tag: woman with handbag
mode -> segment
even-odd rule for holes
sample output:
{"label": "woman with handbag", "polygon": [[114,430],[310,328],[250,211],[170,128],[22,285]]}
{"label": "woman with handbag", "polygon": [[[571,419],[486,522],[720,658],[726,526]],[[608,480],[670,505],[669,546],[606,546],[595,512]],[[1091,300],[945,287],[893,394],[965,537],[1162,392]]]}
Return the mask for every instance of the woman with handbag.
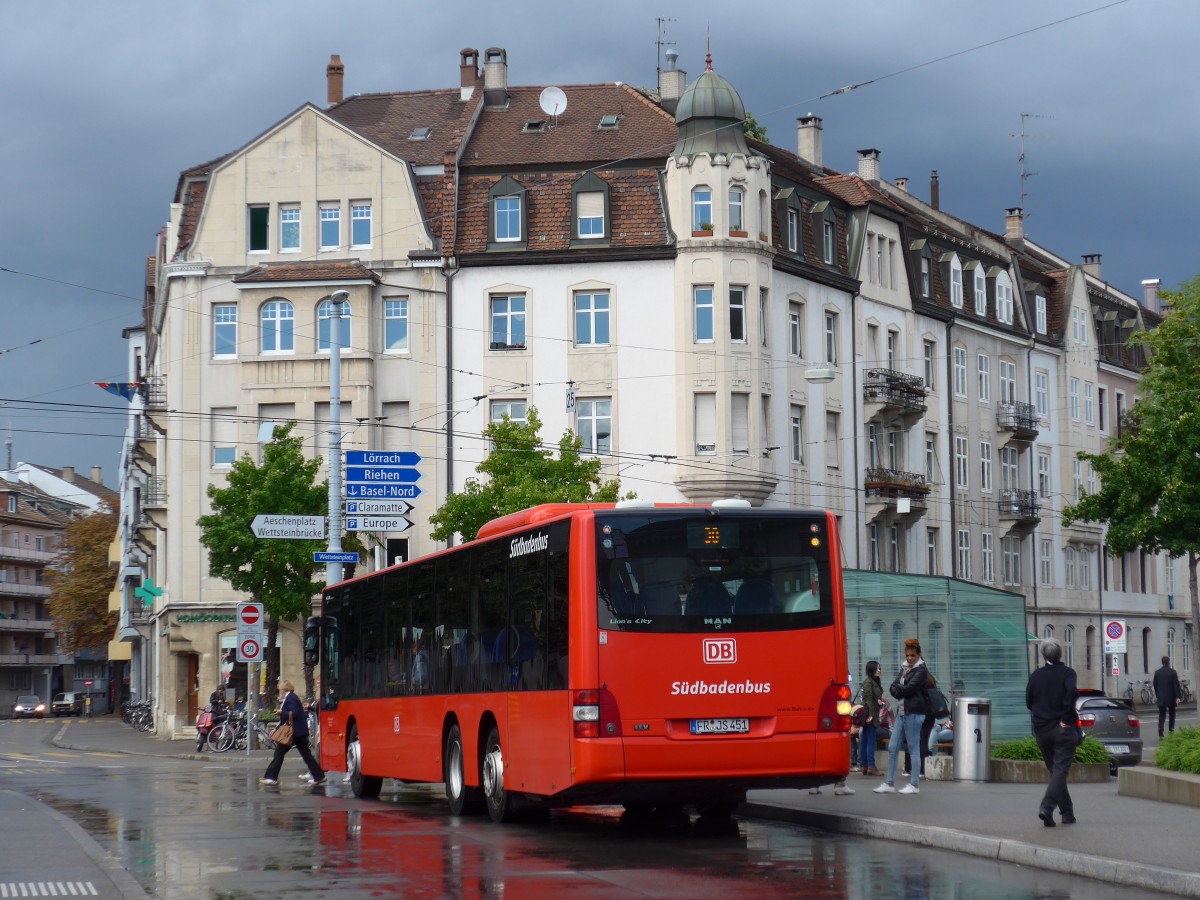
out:
{"label": "woman with handbag", "polygon": [[294,692],[294,686],[290,681],[282,680],[278,683],[280,692],[279,725],[271,735],[276,742],[274,755],[259,783],[276,786],[284,758],[294,744],[312,776],[314,785],[323,785],[326,781],[325,773],[312,755],[308,745],[309,728],[306,712]]}
{"label": "woman with handbag", "polygon": [[910,795],[919,793],[919,770],[921,730],[926,714],[926,689],[928,673],[921,655],[921,646],[914,637],[905,641],[904,650],[906,660],[889,688],[889,693],[900,702],[897,719],[889,743],[889,755],[888,768],[884,782],[874,789],[874,793],[897,793],[894,783],[901,750],[910,749],[916,754],[918,765],[911,770],[910,781],[899,793]]}

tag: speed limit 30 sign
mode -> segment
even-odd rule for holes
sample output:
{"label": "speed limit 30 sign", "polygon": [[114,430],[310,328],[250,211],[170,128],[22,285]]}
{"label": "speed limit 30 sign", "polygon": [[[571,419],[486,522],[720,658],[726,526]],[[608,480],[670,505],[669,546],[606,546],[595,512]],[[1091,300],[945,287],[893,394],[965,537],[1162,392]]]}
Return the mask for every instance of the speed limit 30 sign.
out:
{"label": "speed limit 30 sign", "polygon": [[245,663],[254,663],[262,661],[262,643],[260,639],[249,637],[243,637],[239,639],[237,647],[237,661]]}

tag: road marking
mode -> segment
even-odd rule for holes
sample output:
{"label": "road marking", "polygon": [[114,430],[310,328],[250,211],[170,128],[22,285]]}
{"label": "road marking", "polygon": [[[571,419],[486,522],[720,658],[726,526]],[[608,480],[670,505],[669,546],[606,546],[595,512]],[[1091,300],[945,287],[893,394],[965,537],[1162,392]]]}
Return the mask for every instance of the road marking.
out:
{"label": "road marking", "polygon": [[62,896],[99,896],[99,892],[91,881],[61,882],[0,882],[0,898],[17,897]]}

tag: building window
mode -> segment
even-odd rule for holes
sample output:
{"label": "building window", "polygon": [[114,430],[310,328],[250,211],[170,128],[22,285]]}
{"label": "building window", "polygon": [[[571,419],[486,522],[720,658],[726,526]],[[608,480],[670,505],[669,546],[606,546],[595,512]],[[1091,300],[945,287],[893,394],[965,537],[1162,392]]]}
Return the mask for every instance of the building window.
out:
{"label": "building window", "polygon": [[229,466],[235,462],[237,453],[237,436],[238,424],[236,408],[215,408],[211,410],[212,466]]}
{"label": "building window", "polygon": [[490,350],[524,349],[526,340],[526,297],[522,295],[495,295],[490,298],[491,334]]}
{"label": "building window", "polygon": [[527,423],[527,402],[519,400],[498,400],[491,403],[491,421],[495,423],[502,422],[506,417],[513,422],[523,425]]}
{"label": "building window", "polygon": [[791,461],[796,464],[803,464],[804,460],[803,452],[804,448],[803,422],[804,414],[803,407],[792,405],[790,409],[790,451]]}
{"label": "building window", "polygon": [[827,364],[833,365],[837,364],[837,313],[826,312],[824,317],[825,321],[825,360]]}
{"label": "building window", "polygon": [[1012,405],[1016,403],[1016,390],[1017,368],[1014,362],[1002,359],[999,362],[999,371],[1000,403]]}
{"label": "building window", "polygon": [[967,491],[969,487],[969,470],[968,437],[955,435],[955,460],[957,481],[956,488],[961,491]]}
{"label": "building window", "polygon": [[372,243],[372,207],[370,203],[362,202],[351,202],[351,247],[370,247]]}
{"label": "building window", "polygon": [[926,433],[924,442],[925,452],[925,471],[927,484],[933,484],[937,473],[936,438],[936,434],[932,433]]}
{"label": "building window", "polygon": [[695,451],[697,455],[714,455],[716,451],[716,398],[714,393],[699,393],[694,395],[695,441]]}
{"label": "building window", "polygon": [[707,187],[695,187],[692,192],[692,231],[710,231],[713,227],[713,212],[712,191]]}
{"label": "building window", "polygon": [[1076,377],[1071,377],[1069,381],[1069,392],[1070,414],[1072,420],[1078,422],[1080,419],[1080,380]]}
{"label": "building window", "polygon": [[938,572],[938,528],[926,528],[927,575],[936,575]]}
{"label": "building window", "polygon": [[1047,302],[1044,296],[1039,294],[1035,296],[1035,327],[1038,334],[1047,334],[1048,321],[1047,310]]}
{"label": "building window", "polygon": [[406,298],[385,298],[383,303],[384,309],[384,330],[385,350],[391,352],[407,352],[409,347],[408,306],[409,302]]}
{"label": "building window", "polygon": [[872,571],[879,571],[880,567],[879,526],[875,523],[869,524],[869,569]]}
{"label": "building window", "polygon": [[744,191],[738,187],[730,188],[728,196],[729,231],[744,231]]}
{"label": "building window", "polygon": [[248,248],[250,252],[265,252],[269,250],[269,205],[253,205],[248,208]]}
{"label": "building window", "polygon": [[825,263],[831,265],[835,263],[836,257],[836,227],[834,222],[827,220],[823,222],[823,258]]}
{"label": "building window", "polygon": [[213,358],[224,358],[237,357],[237,306],[233,304],[213,305]]}
{"label": "building window", "polygon": [[1090,565],[1091,551],[1086,548],[1082,548],[1078,551],[1079,569],[1079,575],[1078,582],[1080,588],[1086,590],[1090,588]]}
{"label": "building window", "polygon": [[974,287],[974,300],[976,313],[981,316],[986,316],[987,308],[986,281],[982,265],[977,263],[975,264],[973,281]]}
{"label": "building window", "polygon": [[798,252],[799,244],[799,211],[793,208],[787,209],[787,247],[790,252],[794,253]]}
{"label": "building window", "polygon": [[1073,459],[1073,476],[1075,501],[1077,502],[1082,499],[1083,493],[1082,462],[1078,459]]}
{"label": "building window", "polygon": [[826,467],[832,469],[838,469],[840,465],[840,416],[838,412],[826,411],[825,457]]}
{"label": "building window", "polygon": [[959,529],[957,536],[957,576],[961,579],[971,579],[970,531],[966,529]]}
{"label": "building window", "polygon": [[341,211],[340,204],[328,204],[322,203],[319,211],[320,219],[320,250],[331,250],[340,248],[340,227]]}
{"label": "building window", "polygon": [[990,442],[986,441],[980,441],[981,465],[981,492],[986,493],[991,493],[993,489],[992,474],[992,446]]}
{"label": "building window", "polygon": [[1053,574],[1052,553],[1052,541],[1049,539],[1040,539],[1040,581],[1043,586],[1051,586]]}
{"label": "building window", "polygon": [[1093,425],[1095,419],[1093,390],[1094,390],[1093,382],[1084,382],[1084,419],[1087,425]]}
{"label": "building window", "polygon": [[1064,552],[1065,586],[1069,589],[1074,589],[1076,586],[1076,566],[1075,564],[1076,554],[1075,548],[1067,547]]}
{"label": "building window", "polygon": [[714,321],[713,292],[712,286],[694,286],[693,291],[695,342],[713,342],[715,338]]}
{"label": "building window", "polygon": [[769,291],[765,288],[760,288],[759,293],[759,297],[760,301],[758,309],[759,314],[758,321],[760,344],[765,348],[768,344],[768,335],[767,331],[769,298]]}
{"label": "building window", "polygon": [[611,399],[591,399],[577,401],[576,418],[576,434],[582,441],[581,452],[594,455],[605,455],[611,452],[611,434],[612,430],[611,413]]}
{"label": "building window", "polygon": [[577,234],[580,239],[593,239],[605,237],[605,193],[598,191],[581,191],[576,194],[577,224]]}
{"label": "building window", "polygon": [[517,241],[521,240],[521,200],[519,196],[504,196],[496,198],[494,202],[495,228],[496,242]]}
{"label": "building window", "polygon": [[953,307],[961,309],[963,306],[963,273],[961,263],[956,255],[952,255],[950,262],[950,267],[951,303]]}
{"label": "building window", "polygon": [[[333,303],[327,299],[319,303],[317,312],[318,322],[318,352],[329,352],[331,344],[331,320],[333,316]],[[351,345],[351,309],[349,303],[342,303],[340,311],[340,347],[344,350],[349,349]]]}
{"label": "building window", "polygon": [[1040,418],[1044,418],[1048,417],[1048,373],[1041,371],[1035,372],[1035,405],[1037,413]]}
{"label": "building window", "polygon": [[498,400],[491,403],[490,414],[490,422],[498,424],[506,420],[522,425],[527,423],[527,402],[517,400]]}
{"label": "building window", "polygon": [[1003,584],[1011,586],[1018,586],[1022,583],[1021,579],[1020,550],[1020,538],[1009,534],[1002,539],[1003,571]]}
{"label": "building window", "polygon": [[1018,468],[1018,452],[1015,447],[1007,446],[998,450],[1002,476],[1002,488],[1008,490],[1017,490],[1020,486]]}
{"label": "building window", "polygon": [[984,531],[981,536],[981,580],[985,583],[990,583],[994,582],[994,561],[993,536],[991,532]]}
{"label": "building window", "polygon": [[1049,498],[1052,490],[1051,473],[1051,457],[1049,451],[1039,451],[1038,460],[1038,489],[1039,495],[1043,498]]}
{"label": "building window", "polygon": [[986,403],[990,402],[990,359],[987,355],[980,353],[977,358],[978,382],[978,398],[981,403]]}
{"label": "building window", "polygon": [[1087,347],[1088,343],[1087,318],[1087,314],[1085,310],[1076,308],[1072,310],[1072,327],[1073,338],[1076,344],[1080,347]]}
{"label": "building window", "polygon": [[1098,426],[1101,433],[1107,433],[1108,429],[1107,424],[1106,406],[1107,404],[1107,388],[1103,386],[1097,386],[1097,400]]}
{"label": "building window", "polygon": [[1005,324],[1012,324],[1013,320],[1014,308],[1013,290],[1007,274],[1003,273],[996,280],[996,309],[998,321]]}
{"label": "building window", "polygon": [[267,303],[262,307],[260,318],[261,353],[289,353],[294,351],[294,306],[286,300],[275,300]]}
{"label": "building window", "polygon": [[954,380],[954,390],[956,396],[965,398],[967,395],[966,383],[967,375],[967,353],[965,348],[961,347],[953,347],[953,354]]}
{"label": "building window", "polygon": [[926,340],[923,345],[924,359],[924,380],[926,389],[931,391],[935,389],[936,353],[936,346],[934,342]]}
{"label": "building window", "polygon": [[895,331],[889,330],[886,336],[885,355],[887,369],[896,370],[896,350],[898,335]]}
{"label": "building window", "polygon": [[299,251],[301,246],[301,211],[299,205],[280,206],[280,249],[285,252],[294,251]]}
{"label": "building window", "polygon": [[575,326],[575,346],[607,346],[610,342],[610,300],[608,292],[577,292],[574,298]]}
{"label": "building window", "polygon": [[895,572],[900,572],[902,567],[901,556],[901,545],[899,527],[894,525],[889,528],[889,561],[890,571]]}
{"label": "building window", "polygon": [[789,304],[789,355],[799,358],[803,356],[802,324],[802,307],[797,304]]}
{"label": "building window", "polygon": [[932,260],[928,257],[922,256],[920,262],[920,289],[922,298],[927,298],[931,296],[931,290]]}
{"label": "building window", "polygon": [[746,319],[745,298],[746,292],[744,287],[729,287],[729,318],[730,340],[736,343],[746,343]]}

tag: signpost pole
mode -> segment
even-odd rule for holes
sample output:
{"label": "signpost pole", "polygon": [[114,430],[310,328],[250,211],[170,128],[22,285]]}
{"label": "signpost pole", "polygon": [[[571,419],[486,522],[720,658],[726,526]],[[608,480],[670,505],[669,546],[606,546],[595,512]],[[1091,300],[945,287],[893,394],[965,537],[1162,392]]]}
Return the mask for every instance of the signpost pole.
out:
{"label": "signpost pole", "polygon": [[[341,438],[340,407],[341,398],[340,367],[341,320],[343,305],[350,298],[346,290],[337,290],[331,294],[330,343],[330,425],[327,469],[329,493],[328,504],[329,530],[326,550],[330,553],[341,553],[342,517]],[[331,585],[342,580],[342,563],[330,561],[326,563],[326,584]]]}

